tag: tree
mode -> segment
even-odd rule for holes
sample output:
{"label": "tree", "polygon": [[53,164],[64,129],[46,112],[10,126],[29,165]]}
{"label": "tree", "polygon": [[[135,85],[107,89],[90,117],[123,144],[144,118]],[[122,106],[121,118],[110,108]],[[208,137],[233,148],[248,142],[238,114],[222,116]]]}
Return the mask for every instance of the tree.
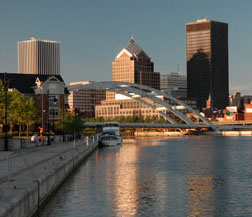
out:
{"label": "tree", "polygon": [[27,129],[27,136],[29,135],[30,127],[31,125],[35,123],[40,122],[39,118],[38,120],[37,118],[38,114],[38,110],[36,106],[35,102],[33,98],[24,97],[25,100],[24,100],[22,109],[23,113],[21,116],[23,118],[22,121],[24,121],[26,125]]}
{"label": "tree", "polygon": [[5,115],[4,108],[5,110],[4,106],[5,107],[4,101],[5,103],[4,94],[4,86],[1,80],[0,81],[0,123],[2,123],[3,125],[4,121],[4,113]]}
{"label": "tree", "polygon": [[[29,133],[29,129],[31,125],[39,121],[38,116],[38,111],[35,102],[33,98],[24,96],[23,94],[15,90],[12,90],[7,92],[7,110],[8,108],[7,119],[8,123],[10,126],[10,130],[12,130],[13,126],[18,123],[20,129],[22,124],[26,124],[27,128],[27,137]],[[4,124],[5,114],[5,97],[4,86],[0,80],[0,123]],[[19,130],[19,136],[21,131]]]}
{"label": "tree", "polygon": [[55,128],[61,130],[61,131],[65,131],[71,133],[79,133],[83,130],[84,126],[83,127],[83,122],[79,116],[74,115],[67,110],[64,110],[64,117],[63,114],[63,110],[61,110],[60,115],[60,120],[55,123]]}
{"label": "tree", "polygon": [[22,94],[21,94],[17,91],[14,90],[9,96],[10,98],[10,102],[8,108],[8,121],[10,126],[10,130],[12,133],[12,129],[15,124],[17,124],[21,126],[22,123],[20,118],[23,111],[22,112],[22,107],[23,99]]}

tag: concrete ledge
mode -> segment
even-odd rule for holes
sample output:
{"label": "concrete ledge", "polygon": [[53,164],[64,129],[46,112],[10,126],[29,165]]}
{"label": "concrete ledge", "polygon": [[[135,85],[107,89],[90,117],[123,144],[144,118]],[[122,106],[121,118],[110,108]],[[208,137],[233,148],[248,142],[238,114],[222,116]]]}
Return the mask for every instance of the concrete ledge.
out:
{"label": "concrete ledge", "polygon": [[51,160],[47,162],[43,163],[36,167],[37,180],[33,180],[29,172],[25,172],[15,177],[15,181],[11,182],[11,181],[3,183],[0,187],[4,190],[5,195],[4,200],[0,201],[0,217],[28,217],[37,216],[37,214],[41,208],[66,179],[80,164],[84,160],[97,148],[98,143],[94,143],[87,146],[83,144],[81,148],[77,151],[73,149],[65,154],[64,159],[60,160],[58,156]]}
{"label": "concrete ledge", "polygon": [[[27,139],[21,138],[8,139],[8,148],[10,151],[14,151],[22,149],[33,148],[31,147],[41,146],[47,144],[47,138],[48,137],[44,136],[44,143],[40,141],[38,141],[37,145],[35,142],[31,142],[31,140],[26,138]],[[57,143],[63,142],[63,137],[59,135],[54,135],[56,136],[50,136],[51,140],[50,138],[52,144]],[[3,151],[4,149],[4,139],[0,139],[0,151]],[[65,135],[66,142],[67,141],[71,141],[73,140],[73,136],[71,135]]]}

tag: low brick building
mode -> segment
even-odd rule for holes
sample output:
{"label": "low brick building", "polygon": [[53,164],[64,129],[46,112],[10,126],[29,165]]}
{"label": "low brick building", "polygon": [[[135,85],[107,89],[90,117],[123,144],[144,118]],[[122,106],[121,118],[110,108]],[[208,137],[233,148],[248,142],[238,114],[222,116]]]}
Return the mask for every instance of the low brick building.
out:
{"label": "low brick building", "polygon": [[[60,109],[63,109],[68,102],[68,97],[69,93],[65,86],[65,83],[60,75],[47,75],[31,74],[7,73],[7,79],[10,83],[12,89],[14,89],[28,97],[33,97],[36,103],[39,113],[41,117],[41,127],[44,128],[51,122],[59,120]],[[4,81],[4,73],[0,73],[0,80]]]}
{"label": "low brick building", "polygon": [[252,120],[252,101],[250,101],[250,104],[244,104],[244,119],[247,120]]}

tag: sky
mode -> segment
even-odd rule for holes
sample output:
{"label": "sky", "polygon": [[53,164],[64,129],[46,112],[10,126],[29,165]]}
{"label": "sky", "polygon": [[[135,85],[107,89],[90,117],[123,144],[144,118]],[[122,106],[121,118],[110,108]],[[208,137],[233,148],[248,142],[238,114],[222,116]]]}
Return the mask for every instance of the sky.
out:
{"label": "sky", "polygon": [[122,48],[128,45],[130,39],[133,34],[136,41],[151,58],[154,63],[154,70],[163,74],[179,71],[180,74],[186,74],[186,23],[205,18],[229,24],[229,79],[230,93],[238,91],[244,95],[252,93],[252,0],[124,0],[0,0],[0,72],[17,72],[17,41],[27,40],[33,37],[43,40],[53,40],[60,41],[61,57],[61,74],[67,85],[72,81],[83,81],[87,80],[100,81],[106,81],[111,80],[111,63]]}

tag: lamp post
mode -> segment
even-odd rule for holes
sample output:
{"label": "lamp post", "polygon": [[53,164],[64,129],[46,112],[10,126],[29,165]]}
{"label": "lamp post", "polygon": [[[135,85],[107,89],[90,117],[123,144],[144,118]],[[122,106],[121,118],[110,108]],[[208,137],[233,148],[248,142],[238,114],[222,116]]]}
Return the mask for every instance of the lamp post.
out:
{"label": "lamp post", "polygon": [[63,106],[63,142],[65,142],[65,103]]}
{"label": "lamp post", "polygon": [[7,74],[5,71],[4,76],[4,86],[5,102],[5,117],[4,130],[5,134],[4,141],[4,151],[8,151],[8,138],[7,131],[8,133],[7,120],[7,116],[8,112],[7,111],[8,107],[7,105],[8,101],[7,98],[7,94],[9,83],[9,81],[7,79]]}
{"label": "lamp post", "polygon": [[49,146],[51,145],[50,138],[50,134],[49,136],[50,132],[50,128],[49,117],[49,112],[50,114],[49,110],[50,106],[49,103],[50,105],[49,91],[50,90],[47,91],[48,97],[48,109],[47,120],[48,124],[47,131],[48,135],[47,133],[47,141],[48,139],[47,144]]}
{"label": "lamp post", "polygon": [[42,97],[42,128],[44,131],[44,114],[43,116],[44,110],[44,99],[43,88],[41,85]]}
{"label": "lamp post", "polygon": [[65,103],[63,106],[63,142],[65,142],[65,119],[64,115],[65,111],[64,112],[65,108]]}
{"label": "lamp post", "polygon": [[54,125],[54,107],[52,110],[53,120],[53,124],[52,131],[53,133],[55,128]]}
{"label": "lamp post", "polygon": [[54,123],[55,107],[57,102],[57,98],[54,96],[53,95],[53,100],[52,101],[54,106],[52,111],[53,113],[53,129],[52,129],[54,133],[55,128]]}
{"label": "lamp post", "polygon": [[65,140],[65,109],[68,109],[69,108],[68,104],[64,104],[63,107],[63,143]]}
{"label": "lamp post", "polygon": [[44,106],[44,100],[43,87],[41,83],[39,86],[38,86],[41,92],[41,96],[42,100],[40,101],[42,101],[41,108],[42,122],[41,120],[42,130],[42,134],[44,130],[44,111],[45,113]]}

